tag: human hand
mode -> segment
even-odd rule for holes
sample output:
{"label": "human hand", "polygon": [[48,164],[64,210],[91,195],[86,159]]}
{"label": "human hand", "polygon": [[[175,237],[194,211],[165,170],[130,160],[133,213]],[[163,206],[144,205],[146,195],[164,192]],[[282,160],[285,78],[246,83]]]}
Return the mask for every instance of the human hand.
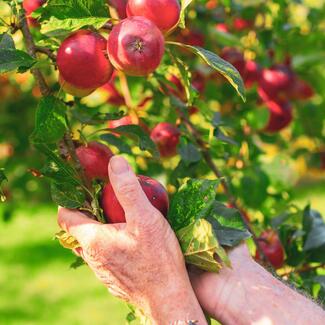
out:
{"label": "human hand", "polygon": [[229,257],[233,268],[222,268],[219,273],[211,273],[200,271],[197,269],[191,269],[190,276],[192,285],[201,306],[207,313],[225,325],[231,324],[242,325],[254,324],[265,325],[287,325],[298,324],[303,325],[310,324],[311,318],[313,324],[318,325],[325,324],[325,312],[313,302],[289,287],[273,276],[261,266],[252,259],[246,245],[243,244],[229,251]]}
{"label": "human hand", "polygon": [[139,307],[152,319],[153,324],[167,324],[180,320],[198,320],[200,324],[207,324],[204,315],[192,289],[186,269],[184,259],[177,238],[166,220],[159,211],[152,206],[143,191],[136,176],[123,158],[115,156],[111,159],[109,167],[109,177],[115,193],[125,212],[126,224],[101,224],[89,218],[80,212],[63,208],[59,208],[58,222],[60,227],[76,238],[82,247],[76,249],[96,275],[108,288],[112,294]]}

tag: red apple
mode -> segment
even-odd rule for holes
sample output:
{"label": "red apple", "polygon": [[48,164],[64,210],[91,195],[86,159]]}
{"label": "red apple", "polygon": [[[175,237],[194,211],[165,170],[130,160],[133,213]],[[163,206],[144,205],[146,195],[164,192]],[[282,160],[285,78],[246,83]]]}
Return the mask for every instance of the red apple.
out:
{"label": "red apple", "polygon": [[296,100],[307,100],[313,97],[314,95],[315,94],[313,89],[310,84],[309,84],[305,81],[297,77],[295,80],[294,84],[289,95],[291,99]]}
{"label": "red apple", "polygon": [[75,87],[85,89],[95,89],[107,83],[111,77],[113,69],[105,54],[107,42],[100,34],[87,30],[80,30],[67,37],[62,43],[58,51],[57,60],[58,69],[64,80]]}
{"label": "red apple", "polygon": [[[204,47],[205,43],[205,38],[203,34],[199,31],[193,29],[189,29],[188,28],[181,30],[180,34],[176,37],[178,41],[188,45],[195,46]],[[184,52],[187,53],[187,52],[188,51]]]}
{"label": "red apple", "polygon": [[113,155],[112,151],[106,146],[100,143],[96,142],[91,142],[85,146],[81,146],[76,149],[76,153],[82,167],[83,167],[85,175],[89,180],[97,179],[104,180],[108,180],[108,166],[109,162]]}
{"label": "red apple", "polygon": [[127,16],[126,12],[126,8],[128,0],[109,0],[109,5],[113,7],[116,11],[120,19],[125,19]]}
{"label": "red apple", "polygon": [[179,20],[180,16],[180,12],[181,8],[178,0],[129,0],[127,6],[127,13],[128,17],[135,16],[142,16],[152,21],[161,31],[166,32],[174,28],[177,24]]}
{"label": "red apple", "polygon": [[[258,239],[259,245],[264,254],[267,258],[268,260],[275,269],[278,269],[282,267],[284,263],[284,250],[281,242],[279,238],[277,233],[273,230],[267,230],[262,233]],[[257,249],[256,254],[256,260],[261,261],[261,257]]]}
{"label": "red apple", "polygon": [[234,30],[241,32],[242,31],[252,28],[254,24],[254,22],[250,20],[245,19],[238,17],[239,18],[235,18],[233,22],[233,26]]}
{"label": "red apple", "polygon": [[96,90],[94,89],[88,89],[78,88],[72,85],[65,81],[61,75],[59,75],[59,83],[64,91],[67,93],[79,98],[88,96],[89,95]]}
{"label": "red apple", "polygon": [[200,72],[198,71],[194,71],[192,75],[192,87],[196,89],[198,93],[202,95],[204,93],[206,84],[206,80],[204,75]]}
{"label": "red apple", "polygon": [[227,25],[224,23],[217,23],[215,27],[217,31],[225,33],[229,33],[229,29]]}
{"label": "red apple", "polygon": [[161,122],[155,126],[151,133],[151,138],[157,145],[159,150],[162,157],[174,157],[177,153],[177,146],[179,142],[180,132],[178,128],[174,125],[169,123]]}
{"label": "red apple", "polygon": [[[149,177],[140,175],[139,174],[138,179],[142,188],[152,205],[162,213],[166,218],[168,212],[169,204],[169,200],[167,192],[163,186],[157,181]],[[106,218],[109,223],[125,223],[125,215],[124,211],[117,198],[114,192],[112,185],[109,183],[104,187],[102,195],[101,204]]]}
{"label": "red apple", "polygon": [[283,101],[270,101],[266,103],[266,104],[270,114],[268,123],[265,128],[264,130],[267,132],[271,133],[275,133],[287,127],[292,121],[293,117],[292,112],[292,108],[289,102]]}
{"label": "red apple", "polygon": [[265,101],[271,100],[288,98],[288,94],[291,90],[292,86],[293,86],[295,77],[293,71],[288,66],[284,65],[276,65],[268,69],[263,69],[259,83],[258,92],[261,98]]}
{"label": "red apple", "polygon": [[261,76],[261,69],[258,63],[252,60],[249,60],[245,62],[245,66],[243,76],[244,81],[245,85],[247,88],[251,88],[254,84],[256,82],[258,82]]}
{"label": "red apple", "polygon": [[46,1],[47,0],[23,0],[23,7],[26,13],[27,19],[28,24],[31,26],[38,26],[38,23],[36,19],[29,17],[34,11],[43,5]]}
{"label": "red apple", "polygon": [[138,76],[144,76],[149,74],[155,70],[159,65],[164,53],[164,39],[162,34],[158,28],[149,20],[143,17],[131,17],[122,21],[113,28],[109,36],[108,45],[108,53],[110,60],[116,69],[120,70],[129,75]]}

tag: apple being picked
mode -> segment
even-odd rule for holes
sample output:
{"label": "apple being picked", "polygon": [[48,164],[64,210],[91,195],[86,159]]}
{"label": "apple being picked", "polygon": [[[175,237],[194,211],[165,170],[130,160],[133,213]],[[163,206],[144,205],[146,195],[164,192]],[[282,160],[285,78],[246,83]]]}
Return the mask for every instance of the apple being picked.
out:
{"label": "apple being picked", "polygon": [[167,32],[175,27],[179,21],[181,8],[178,0],[128,0],[127,9],[127,13],[128,17],[135,16],[141,16],[145,17],[150,20],[163,32]]}
{"label": "apple being picked", "polygon": [[113,69],[111,64],[105,55],[105,53],[107,42],[100,34],[87,30],[80,30],[67,37],[62,43],[58,51],[57,60],[58,69],[63,79],[72,86],[81,89],[95,89],[103,85],[108,82],[112,75]]}
{"label": "apple being picked", "polygon": [[99,179],[100,180],[108,180],[108,165],[110,160],[113,156],[112,151],[108,147],[103,144],[96,142],[91,142],[84,146],[81,146],[76,149],[76,153],[82,167],[83,167],[85,175],[89,180]]}
{"label": "apple being picked", "polygon": [[166,122],[162,122],[157,124],[151,132],[151,138],[157,145],[160,152],[161,157],[166,158],[175,156],[177,153],[177,146],[179,142],[180,134],[180,130],[174,125]]}
{"label": "apple being picked", "polygon": [[144,17],[132,17],[123,20],[118,24],[114,26],[109,36],[108,47],[107,47],[109,58],[113,65],[116,69],[124,72],[125,74],[133,76],[145,76],[156,70],[162,59],[164,52],[164,39],[161,32],[154,23]]}
{"label": "apple being picked", "polygon": [[[277,233],[273,230],[265,230],[258,239],[259,245],[262,251],[268,260],[275,269],[278,269],[282,267],[284,263],[284,250],[281,242],[279,238]],[[257,249],[256,253],[256,257],[255,255],[256,260],[261,261],[262,259]]]}
{"label": "apple being picked", "polygon": [[[166,218],[168,213],[169,205],[169,200],[167,192],[163,186],[157,181],[149,177],[140,175],[139,174],[138,179],[142,188],[152,205],[162,213]],[[112,185],[109,182],[104,188],[102,194],[101,205],[103,209],[105,217],[109,223],[125,223],[126,220],[124,211],[117,198],[114,192]]]}

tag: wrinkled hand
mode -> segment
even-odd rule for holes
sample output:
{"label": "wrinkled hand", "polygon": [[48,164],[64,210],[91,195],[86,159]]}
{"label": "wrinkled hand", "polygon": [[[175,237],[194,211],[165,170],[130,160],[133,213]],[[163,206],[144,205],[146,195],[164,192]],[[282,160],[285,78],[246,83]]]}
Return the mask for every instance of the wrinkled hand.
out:
{"label": "wrinkled hand", "polygon": [[81,247],[76,250],[83,258],[96,275],[108,288],[112,294],[141,308],[152,320],[156,324],[167,324],[172,321],[191,319],[199,320],[199,324],[206,324],[205,318],[192,289],[186,269],[184,259],[176,237],[167,221],[158,210],[152,206],[143,191],[135,175],[125,160],[121,157],[112,157],[109,167],[109,177],[115,193],[125,212],[126,224],[102,224],[90,219],[81,212],[60,208],[58,222],[61,228],[69,233],[77,239]]}

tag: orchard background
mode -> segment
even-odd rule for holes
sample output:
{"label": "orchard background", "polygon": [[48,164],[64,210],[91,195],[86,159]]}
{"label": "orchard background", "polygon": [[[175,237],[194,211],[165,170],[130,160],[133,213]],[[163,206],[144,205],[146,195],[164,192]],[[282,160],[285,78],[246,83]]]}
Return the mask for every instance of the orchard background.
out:
{"label": "orchard background", "polygon": [[[100,286],[86,267],[68,268],[76,260],[69,250],[64,250],[53,237],[58,230],[56,223],[56,203],[76,208],[84,207],[85,196],[77,183],[62,182],[71,168],[78,171],[72,150],[85,146],[88,142],[99,141],[109,147],[114,154],[122,152],[137,173],[155,178],[165,185],[171,199],[188,178],[215,181],[218,218],[209,220],[213,226],[214,236],[224,247],[233,246],[226,241],[247,236],[238,219],[240,215],[254,236],[247,240],[253,256],[259,255],[256,245],[264,256],[258,259],[279,276],[320,301],[325,300],[325,226],[324,222],[325,208],[325,131],[324,124],[325,108],[325,0],[284,1],[182,1],[182,17],[179,27],[165,35],[165,52],[159,67],[148,76],[136,77],[115,71],[111,80],[82,99],[68,94],[76,92],[58,79],[57,51],[68,34],[83,29],[97,31],[107,39],[120,12],[108,7],[105,0],[50,0],[26,19],[20,0],[0,1],[0,180],[1,184],[0,225],[0,323],[5,324],[108,324],[123,324],[129,308],[112,297]],[[99,207],[103,181],[92,181],[88,186],[92,194],[85,208],[102,217]],[[152,132],[159,123],[168,123],[166,142],[160,143]],[[221,234],[221,230],[228,230],[229,237]],[[170,222],[177,226],[176,218]]]}

